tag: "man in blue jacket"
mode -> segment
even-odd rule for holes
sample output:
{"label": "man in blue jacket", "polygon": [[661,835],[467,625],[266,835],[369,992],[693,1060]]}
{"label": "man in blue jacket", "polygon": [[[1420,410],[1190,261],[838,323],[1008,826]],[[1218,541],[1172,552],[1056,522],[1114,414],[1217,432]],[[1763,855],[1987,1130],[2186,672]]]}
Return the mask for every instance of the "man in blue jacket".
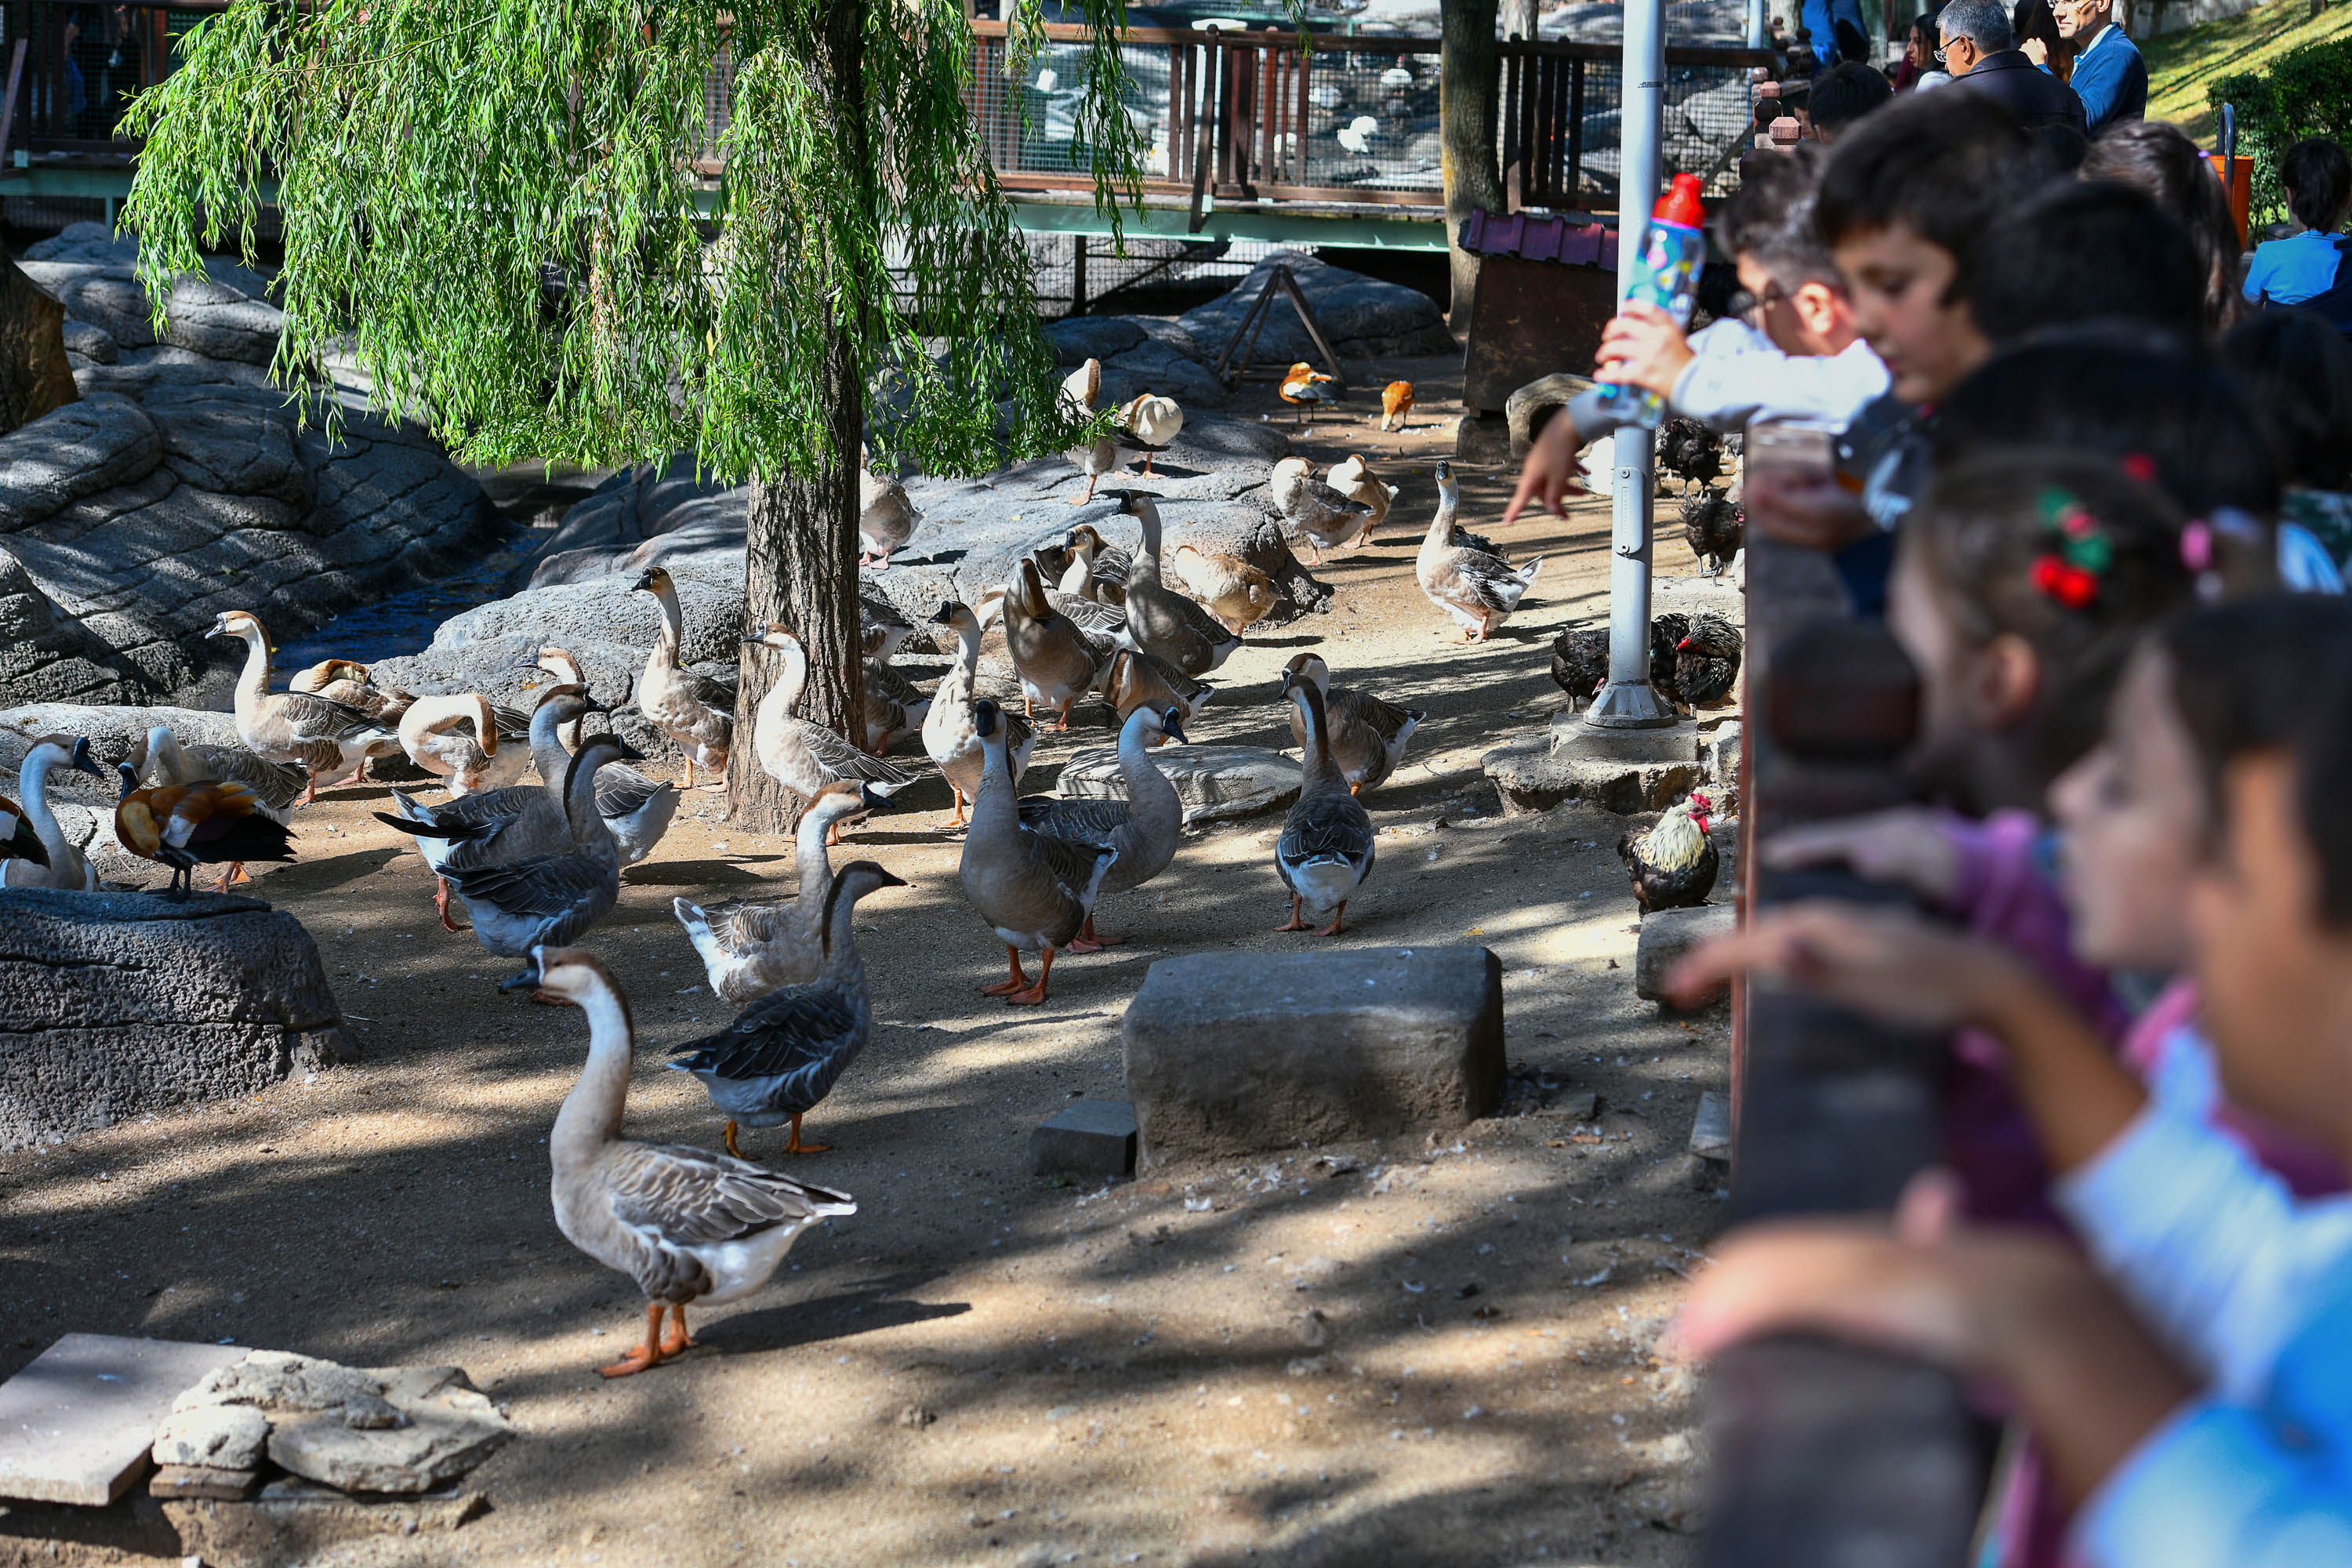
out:
{"label": "man in blue jacket", "polygon": [[[2114,0],[2051,0],[2060,36],[2077,41],[2077,53],[2069,83],[2084,106],[2087,133],[2094,138],[2113,122],[2145,118],[2148,79],[2141,53],[2113,18]],[[2040,41],[2028,41],[2023,51],[2042,69],[2048,69],[2047,49]]]}

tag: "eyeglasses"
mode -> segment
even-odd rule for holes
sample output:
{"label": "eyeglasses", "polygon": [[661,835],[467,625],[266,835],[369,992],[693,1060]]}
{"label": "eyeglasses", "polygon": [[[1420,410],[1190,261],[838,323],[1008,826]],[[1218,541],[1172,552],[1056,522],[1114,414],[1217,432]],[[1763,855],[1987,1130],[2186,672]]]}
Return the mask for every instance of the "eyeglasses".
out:
{"label": "eyeglasses", "polygon": [[1731,312],[1759,330],[1762,330],[1760,320],[1762,314],[1775,305],[1786,302],[1791,297],[1776,283],[1772,283],[1759,296],[1743,289],[1736,291],[1728,301]]}

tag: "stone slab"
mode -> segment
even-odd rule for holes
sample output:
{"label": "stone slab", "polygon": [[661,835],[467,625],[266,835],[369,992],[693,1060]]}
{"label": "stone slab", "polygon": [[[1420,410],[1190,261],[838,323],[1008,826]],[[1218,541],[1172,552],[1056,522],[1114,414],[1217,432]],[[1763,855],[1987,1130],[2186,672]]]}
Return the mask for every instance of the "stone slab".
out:
{"label": "stone slab", "polygon": [[1501,966],[1485,948],[1436,946],[1318,951],[1292,954],[1202,953],[1157,961],[1126,1014],[1123,1033],[1127,1083],[1139,1128],[1144,1164],[1459,1128],[1500,1108],[1505,1073]]}
{"label": "stone slab", "polygon": [[1057,1173],[1118,1176],[1132,1175],[1136,1166],[1139,1130],[1133,1106],[1129,1102],[1082,1100],[1066,1108],[1033,1131],[1031,1142],[1034,1173],[1041,1175]]}
{"label": "stone slab", "polygon": [[[293,1565],[312,1563],[353,1542],[379,1536],[407,1537],[454,1531],[489,1508],[485,1492],[457,1481],[415,1497],[360,1498],[294,1477],[280,1477],[246,1501],[170,1500],[160,1505],[186,1554],[207,1564]],[[413,1552],[371,1561],[405,1562],[418,1560]]]}
{"label": "stone slab", "polygon": [[239,1501],[251,1495],[259,1485],[259,1471],[205,1466],[160,1465],[149,1480],[149,1494],[156,1499],[225,1501]]}
{"label": "stone slab", "polygon": [[246,1356],[245,1348],[69,1332],[0,1386],[0,1497],[94,1507],[113,1503],[145,1471],[156,1428],[179,1394],[216,1369]]}
{"label": "stone slab", "polygon": [[1709,1090],[1702,1095],[1688,1143],[1691,1153],[1711,1161],[1728,1162],[1732,1153],[1732,1122],[1728,1097],[1719,1092]]}
{"label": "stone slab", "polygon": [[1636,951],[1634,983],[1637,995],[1648,1001],[1664,1001],[1664,979],[1680,960],[1701,944],[1735,930],[1737,910],[1730,903],[1654,910],[1643,919]]}
{"label": "stone slab", "polygon": [[1548,810],[1567,800],[1585,800],[1621,815],[1663,809],[1706,782],[1696,721],[1685,720],[1669,728],[1643,731],[1597,729],[1584,724],[1577,715],[1556,713],[1548,731],[1505,744],[1482,754],[1481,768],[1496,787],[1507,814],[1520,815]]}

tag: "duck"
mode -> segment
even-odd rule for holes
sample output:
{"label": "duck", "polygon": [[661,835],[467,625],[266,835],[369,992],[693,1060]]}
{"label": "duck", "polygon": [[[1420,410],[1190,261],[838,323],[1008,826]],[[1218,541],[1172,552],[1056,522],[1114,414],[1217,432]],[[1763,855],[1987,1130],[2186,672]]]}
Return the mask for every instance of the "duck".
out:
{"label": "duck", "polygon": [[[1400,708],[1366,690],[1332,686],[1328,664],[1320,656],[1310,651],[1292,658],[1286,668],[1286,678],[1312,683],[1323,696],[1331,752],[1352,794],[1360,795],[1384,783],[1401,763],[1412,735],[1428,715],[1423,710]],[[1304,752],[1309,739],[1303,715],[1295,706],[1290,714],[1292,734]]]}
{"label": "duck", "polygon": [[1399,492],[1397,486],[1386,484],[1372,474],[1363,455],[1355,453],[1329,469],[1326,481],[1333,490],[1370,508],[1371,512],[1354,539],[1358,542],[1369,539],[1372,531],[1386,520],[1391,505]]}
{"label": "duck", "polygon": [[[922,726],[924,749],[950,783],[954,797],[953,828],[964,826],[967,803],[977,796],[985,754],[974,726],[973,698],[982,633],[981,620],[969,606],[952,600],[934,614],[931,621],[952,631],[958,638],[957,656],[937,687]],[[1007,712],[1001,717],[1008,731],[1007,748],[1012,773],[1016,785],[1025,772],[1036,741],[1030,722]]]}
{"label": "duck", "polygon": [[[1116,847],[1076,843],[1024,827],[1006,748],[1007,730],[1000,705],[984,698],[974,704],[974,726],[984,749],[984,768],[958,870],[964,894],[1007,950],[1011,973],[1007,981],[980,987],[981,994],[1003,995],[1009,1005],[1043,1005],[1055,950],[1069,944],[1087,925],[1105,879],[1119,858]],[[1023,972],[1022,954],[1041,954],[1041,973],[1033,984]]]}
{"label": "duck", "polygon": [[1121,445],[1129,451],[1139,451],[1143,458],[1142,473],[1150,474],[1152,458],[1173,442],[1183,429],[1185,420],[1182,408],[1174,399],[1145,391],[1120,408],[1120,421],[1127,439]]}
{"label": "duck", "polygon": [[1098,634],[1090,635],[1054,605],[1034,560],[1024,558],[1014,579],[995,602],[1003,619],[1008,655],[1021,683],[1031,718],[1040,703],[1057,711],[1056,729],[1066,731],[1072,703],[1094,688],[1117,650],[1115,645]]}
{"label": "duck", "polygon": [[826,1219],[856,1213],[850,1195],[804,1184],[739,1158],[686,1146],[637,1142],[622,1137],[635,1042],[627,1000],[607,969],[579,948],[534,947],[523,980],[554,1002],[579,1006],[588,1016],[590,1046],[583,1071],[559,1110],[549,1138],[554,1215],[559,1230],[580,1252],[635,1281],[647,1300],[644,1343],[599,1371],[607,1378],[638,1373],[694,1346],[685,1318],[687,1305],[719,1306],[748,1297],[767,1283],[803,1231]]}
{"label": "duck", "polygon": [[842,781],[824,785],[812,799],[795,826],[797,881],[792,904],[775,900],[732,900],[703,907],[683,898],[674,899],[673,910],[703,963],[711,990],[722,1000],[738,1008],[781,985],[807,983],[814,977],[824,957],[818,924],[834,880],[826,847],[840,826],[881,805],[886,798],[860,782]]}
{"label": "duck", "polygon": [[880,757],[871,756],[843,737],[793,712],[806,684],[808,666],[805,650],[796,637],[780,622],[762,622],[743,640],[744,646],[774,648],[783,652],[786,667],[756,709],[753,736],[756,757],[768,775],[807,801],[827,784],[844,780],[866,783],[885,798],[913,782],[915,775]]}
{"label": "duck", "polygon": [[636,686],[636,702],[645,716],[686,754],[686,789],[695,788],[695,767],[698,762],[708,772],[723,775],[727,768],[734,725],[731,711],[720,706],[725,695],[718,684],[684,669],[678,662],[684,637],[683,614],[674,581],[667,570],[658,565],[648,568],[632,584],[632,590],[648,592],[657,602],[661,621],[659,635]]}
{"label": "duck", "polygon": [[302,804],[314,804],[319,787],[338,784],[356,775],[370,758],[394,756],[401,748],[397,730],[354,707],[317,694],[268,692],[269,644],[261,622],[247,611],[227,611],[218,615],[208,635],[239,638],[247,644],[247,656],[235,689],[236,727],[245,746],[270,762],[301,764],[310,775]]}
{"label": "duck", "polygon": [[1196,718],[1217,690],[1213,685],[1192,679],[1158,657],[1130,649],[1121,649],[1106,674],[1101,690],[1119,725],[1139,707],[1177,708],[1185,721]]}
{"label": "duck", "polygon": [[1670,807],[1656,823],[1638,832],[1629,832],[1622,837],[1617,849],[1628,870],[1636,902],[1644,914],[1657,910],[1693,907],[1704,903],[1717,879],[1720,856],[1706,830],[1711,805],[1704,791],[1696,791]]}
{"label": "duck", "polygon": [[[398,734],[403,750],[415,765],[443,780],[453,798],[506,786],[518,781],[529,754],[509,746],[501,756],[499,729],[489,700],[477,692],[421,698],[410,704],[399,721]],[[469,723],[475,731],[469,739],[460,728]]]}
{"label": "duck", "polygon": [[1323,551],[1363,537],[1370,526],[1371,509],[1316,477],[1308,460],[1295,457],[1282,459],[1274,466],[1269,479],[1269,495],[1282,519],[1295,528],[1309,545],[1314,564],[1322,564]]}
{"label": "duck", "polygon": [[866,658],[861,664],[866,748],[878,757],[901,737],[919,732],[932,699],[920,691],[904,673],[884,660]]}
{"label": "duck", "polygon": [[1141,542],[1133,561],[1126,604],[1128,634],[1135,647],[1167,660],[1187,676],[1197,677],[1221,666],[1242,644],[1242,639],[1197,602],[1163,585],[1160,567],[1161,522],[1154,499],[1132,489],[1122,496],[1121,512],[1135,518],[1141,531]]}
{"label": "duck", "polygon": [[872,860],[859,860],[845,867],[823,896],[815,929],[819,963],[809,980],[775,988],[751,1001],[726,1030],[677,1047],[667,1066],[698,1078],[727,1121],[722,1138],[729,1153],[740,1157],[738,1126],[766,1127],[791,1121],[786,1154],[821,1154],[830,1147],[802,1141],[803,1118],[823,1100],[869,1041],[873,1013],[864,969],[854,942],[853,909],[859,900],[880,889],[908,885]]}
{"label": "duck", "polygon": [[414,697],[407,691],[375,687],[368,665],[338,658],[323,660],[290,677],[288,685],[290,691],[317,695],[343,703],[385,723],[395,724]]}
{"label": "duck", "polygon": [[1415,391],[1412,382],[1396,379],[1382,388],[1381,400],[1382,412],[1379,427],[1381,432],[1402,431],[1407,427],[1406,420],[1415,402]]}
{"label": "duck", "polygon": [[1462,629],[1462,641],[1483,641],[1512,613],[1539,572],[1545,557],[1538,555],[1515,569],[1496,555],[1451,543],[1458,503],[1458,489],[1446,458],[1436,464],[1440,503],[1416,558],[1417,577],[1424,595]]}
{"label": "duck", "polygon": [[510,831],[507,824],[450,826],[378,815],[380,819],[414,835],[432,834],[457,840],[436,869],[470,917],[478,943],[496,956],[521,956],[541,944],[562,945],[576,940],[611,910],[617,898],[620,868],[617,845],[594,806],[594,774],[606,761],[640,759],[641,754],[614,734],[590,736],[572,761],[562,784],[566,841],[550,847],[540,834]]}
{"label": "duck", "polygon": [[[49,734],[35,741],[20,764],[18,781],[20,806],[11,804],[8,814],[16,820],[8,836],[9,857],[0,860],[0,888],[36,888],[91,892],[100,890],[99,877],[83,854],[63,833],[47,797],[47,775],[53,767],[65,766],[104,779],[106,771],[92,758],[88,738]],[[18,847],[28,836],[38,855]]]}
{"label": "duck", "polygon": [[[1066,450],[1066,456],[1087,479],[1083,494],[1071,498],[1069,504],[1074,507],[1090,503],[1101,478],[1118,468],[1120,459],[1116,437],[1107,430]],[[1098,359],[1090,358],[1062,383],[1061,397],[1064,415],[1074,422],[1091,422],[1097,413],[1103,368]]]}
{"label": "duck", "polygon": [[258,797],[246,784],[226,781],[206,781],[192,784],[141,788],[137,765],[127,761],[118,764],[121,788],[115,814],[116,838],[128,852],[167,867],[172,874],[163,895],[173,902],[185,901],[193,889],[194,869],[198,865],[293,860],[290,828],[263,813]]}
{"label": "duck", "polygon": [[[614,837],[624,868],[643,862],[664,837],[673,822],[682,796],[676,783],[657,779],[615,760],[596,771],[596,810]],[[562,778],[581,742],[585,713],[610,710],[589,698],[576,658],[561,647],[542,647],[533,668],[557,676],[561,685],[542,692],[528,730],[528,752],[543,784]],[[571,718],[543,717],[559,693],[579,700]]]}
{"label": "duck", "polygon": [[1282,400],[1299,409],[1302,426],[1312,409],[1336,403],[1340,395],[1340,384],[1336,376],[1314,371],[1307,362],[1297,362],[1285,374],[1277,390]]}
{"label": "duck", "polygon": [[[1185,818],[1181,801],[1151,756],[1151,748],[1164,742],[1186,742],[1180,710],[1172,704],[1160,708],[1139,707],[1122,722],[1118,747],[1119,771],[1126,792],[1125,800],[1034,797],[1019,801],[1019,821],[1024,830],[1070,843],[1115,849],[1118,859],[1099,885],[1100,895],[1129,890],[1152,879],[1172,861]],[[1097,934],[1091,908],[1078,933],[1066,945],[1072,952],[1087,952],[1124,942],[1126,939]]]}
{"label": "duck", "polygon": [[22,859],[36,868],[46,868],[49,862],[47,849],[33,824],[16,802],[5,796],[0,796],[0,886],[6,886],[5,862]]}
{"label": "duck", "polygon": [[894,475],[877,474],[872,468],[866,447],[860,446],[858,534],[861,547],[858,567],[882,571],[888,569],[890,553],[908,540],[920,518],[900,479]]}
{"label": "duck", "polygon": [[1276,596],[1270,578],[1263,571],[1232,554],[1202,551],[1189,543],[1178,544],[1170,562],[1178,581],[1187,592],[1205,605],[1222,626],[1237,636],[1272,611]]}
{"label": "duck", "polygon": [[1331,750],[1324,695],[1315,683],[1286,668],[1280,691],[1292,704],[1307,733],[1301,793],[1288,812],[1275,850],[1276,868],[1294,903],[1289,921],[1276,930],[1284,932],[1307,930],[1301,917],[1302,903],[1318,913],[1332,910],[1330,924],[1315,934],[1328,937],[1342,933],[1346,906],[1373,868],[1377,843],[1367,812],[1355,796]]}
{"label": "duck", "polygon": [[1127,549],[1108,544],[1092,525],[1081,523],[1069,531],[1065,543],[1072,560],[1057,584],[1061,592],[1115,607],[1123,605],[1127,583],[1131,571],[1132,554]]}
{"label": "duck", "polygon": [[[142,783],[151,786],[184,785],[215,780],[240,783],[254,793],[262,814],[279,823],[289,823],[293,806],[300,795],[306,776],[299,767],[269,762],[243,748],[204,744],[183,747],[168,724],[152,725],[146,737],[145,765],[141,771]],[[250,880],[241,863],[229,863],[215,890],[224,893],[238,882]]]}

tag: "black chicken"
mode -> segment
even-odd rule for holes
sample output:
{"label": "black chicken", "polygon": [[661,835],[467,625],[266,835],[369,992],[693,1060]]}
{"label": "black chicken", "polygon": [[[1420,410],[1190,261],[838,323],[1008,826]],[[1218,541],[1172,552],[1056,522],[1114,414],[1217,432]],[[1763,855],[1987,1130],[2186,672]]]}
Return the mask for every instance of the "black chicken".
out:
{"label": "black chicken", "polygon": [[1553,679],[1561,689],[1580,702],[1589,702],[1607,682],[1609,668],[1609,628],[1605,624],[1564,629],[1553,639],[1550,668]]}
{"label": "black chicken", "polygon": [[1686,489],[1693,482],[1706,489],[1723,474],[1722,447],[1716,434],[1698,420],[1678,416],[1665,420],[1657,431],[1656,457],[1659,468],[1680,479]]}
{"label": "black chicken", "polygon": [[1691,617],[1688,632],[1675,644],[1675,681],[1681,701],[1693,708],[1717,706],[1727,700],[1736,688],[1744,646],[1742,634],[1724,617],[1711,613],[1702,613]]}
{"label": "black chicken", "polygon": [[1711,493],[1682,500],[1680,510],[1685,542],[1708,575],[1719,575],[1733,556],[1744,546],[1745,512],[1727,498]]}
{"label": "black chicken", "polygon": [[1626,833],[1617,849],[1628,868],[1635,899],[1644,914],[1657,910],[1691,907],[1704,903],[1718,875],[1719,855],[1706,831],[1710,804],[1703,792],[1695,791],[1688,798],[1673,805],[1654,826],[1638,833]]}
{"label": "black chicken", "polygon": [[1681,613],[1668,612],[1654,616],[1651,626],[1649,684],[1667,706],[1679,709],[1688,704],[1681,690],[1678,666],[1679,646],[1691,630],[1690,618]]}

